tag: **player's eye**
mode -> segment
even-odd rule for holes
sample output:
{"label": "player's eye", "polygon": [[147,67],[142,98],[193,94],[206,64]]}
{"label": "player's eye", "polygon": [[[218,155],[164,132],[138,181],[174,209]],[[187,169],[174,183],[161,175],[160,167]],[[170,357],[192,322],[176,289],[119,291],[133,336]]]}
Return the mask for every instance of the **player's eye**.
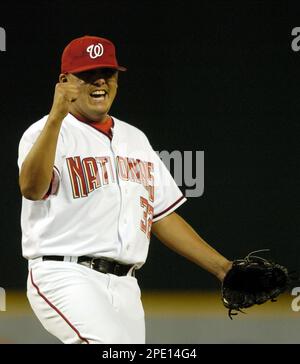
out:
{"label": "player's eye", "polygon": [[81,72],[76,74],[77,77],[87,83],[93,83],[99,79],[103,78],[104,79],[108,81],[115,80],[115,76],[117,72],[116,70],[108,68],[102,68],[104,69],[100,69],[94,70]]}
{"label": "player's eye", "polygon": [[97,77],[107,79],[111,78],[116,74],[116,70],[107,68],[103,68],[105,69],[101,69],[101,71],[99,71],[99,73],[95,76]]}

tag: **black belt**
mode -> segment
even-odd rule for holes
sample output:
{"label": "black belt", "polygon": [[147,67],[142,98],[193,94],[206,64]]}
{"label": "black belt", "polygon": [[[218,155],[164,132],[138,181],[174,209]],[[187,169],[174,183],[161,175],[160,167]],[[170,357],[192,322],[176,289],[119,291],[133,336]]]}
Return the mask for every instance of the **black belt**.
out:
{"label": "black belt", "polygon": [[[134,276],[135,269],[133,265],[128,265],[122,264],[118,262],[109,260],[104,258],[94,258],[86,256],[82,256],[77,258],[77,263],[80,264],[89,266],[90,268],[102,273],[107,273],[114,274],[118,276],[126,276],[131,268],[133,268],[131,274]],[[64,261],[64,256],[42,256],[43,261],[49,260],[56,261]]]}

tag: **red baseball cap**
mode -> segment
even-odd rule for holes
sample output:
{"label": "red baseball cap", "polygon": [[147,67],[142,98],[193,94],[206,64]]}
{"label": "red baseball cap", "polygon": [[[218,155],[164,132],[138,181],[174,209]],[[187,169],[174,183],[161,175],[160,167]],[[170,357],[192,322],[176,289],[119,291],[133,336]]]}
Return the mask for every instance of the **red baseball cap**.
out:
{"label": "red baseball cap", "polygon": [[115,53],[115,46],[110,40],[94,36],[82,36],[84,37],[77,38],[71,41],[64,49],[61,60],[61,73],[75,73],[100,68],[110,68],[122,71],[126,71],[126,68],[118,65]]}

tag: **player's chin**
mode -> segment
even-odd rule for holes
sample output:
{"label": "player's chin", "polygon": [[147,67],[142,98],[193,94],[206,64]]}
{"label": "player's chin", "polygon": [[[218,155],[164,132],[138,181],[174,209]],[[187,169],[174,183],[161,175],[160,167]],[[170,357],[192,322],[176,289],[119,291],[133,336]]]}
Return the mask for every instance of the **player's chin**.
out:
{"label": "player's chin", "polygon": [[90,119],[95,121],[99,120],[103,118],[103,116],[107,115],[109,109],[107,108],[94,107],[90,107],[87,111],[86,114],[90,116],[89,117]]}
{"label": "player's chin", "polygon": [[107,112],[109,109],[110,105],[109,103],[105,101],[101,102],[93,100],[89,101],[89,109],[94,112],[102,114]]}

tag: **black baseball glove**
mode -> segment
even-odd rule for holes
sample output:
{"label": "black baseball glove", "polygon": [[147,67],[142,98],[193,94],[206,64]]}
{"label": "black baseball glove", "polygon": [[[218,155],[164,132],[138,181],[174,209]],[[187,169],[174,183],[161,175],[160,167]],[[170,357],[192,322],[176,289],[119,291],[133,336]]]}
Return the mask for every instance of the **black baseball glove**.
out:
{"label": "black baseball glove", "polygon": [[267,249],[255,251],[250,253],[243,259],[234,260],[231,268],[226,275],[222,283],[222,301],[224,305],[228,310],[229,317],[232,319],[232,315],[237,315],[232,311],[237,311],[244,312],[240,310],[257,304],[261,304],[270,301],[274,302],[277,296],[287,290],[290,284],[290,280],[291,276],[286,267],[261,257],[252,254],[269,250]]}

